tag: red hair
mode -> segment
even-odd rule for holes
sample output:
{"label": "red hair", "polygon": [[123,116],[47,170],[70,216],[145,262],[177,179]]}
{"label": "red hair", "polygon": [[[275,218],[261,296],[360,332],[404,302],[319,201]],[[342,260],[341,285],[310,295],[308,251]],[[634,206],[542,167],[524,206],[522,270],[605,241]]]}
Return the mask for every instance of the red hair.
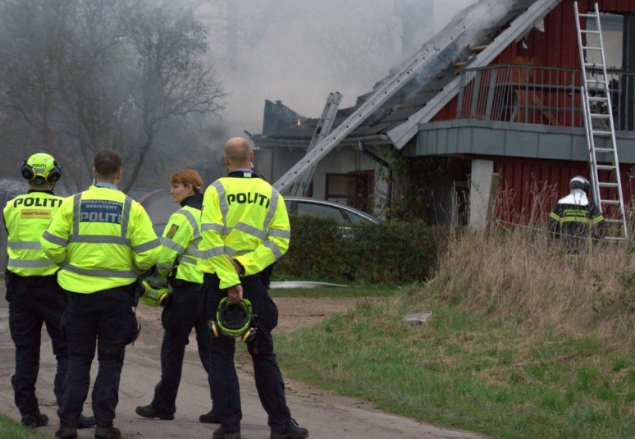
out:
{"label": "red hair", "polygon": [[173,173],[170,178],[170,184],[181,184],[185,186],[191,185],[193,187],[195,194],[199,195],[202,192],[203,182],[199,174],[195,170],[187,169],[177,172]]}

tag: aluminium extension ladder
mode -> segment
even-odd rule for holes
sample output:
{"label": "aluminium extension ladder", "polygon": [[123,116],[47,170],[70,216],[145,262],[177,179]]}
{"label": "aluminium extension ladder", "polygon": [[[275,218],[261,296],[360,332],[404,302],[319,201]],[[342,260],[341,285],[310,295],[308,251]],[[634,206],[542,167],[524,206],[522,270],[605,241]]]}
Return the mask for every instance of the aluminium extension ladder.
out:
{"label": "aluminium extension ladder", "polygon": [[[574,2],[579,49],[581,60],[583,84],[581,93],[586,135],[588,144],[590,169],[594,199],[598,207],[606,217],[605,221],[611,226],[607,228],[606,240],[626,240],[628,236],[627,224],[621,180],[610,89],[607,71],[599,7],[595,3],[595,11],[590,13],[579,13],[578,2]],[[617,198],[602,198],[602,188],[609,191],[617,194]],[[592,54],[601,54],[601,64],[590,62]],[[602,180],[603,174],[599,171],[608,171],[609,177]],[[588,20],[583,30],[580,19]],[[597,30],[590,30],[589,23],[594,23]],[[593,45],[589,40],[589,35],[593,37]],[[610,156],[610,160],[606,160],[606,156]]]}
{"label": "aluminium extension ladder", "polygon": [[[330,133],[340,104],[342,100],[342,95],[338,92],[329,94],[322,114],[319,120],[306,153],[308,154],[314,149],[316,145],[323,141],[326,136]],[[293,185],[289,191],[289,195],[300,197],[306,196],[307,192],[315,171],[317,164],[315,164],[308,169],[304,173]]]}

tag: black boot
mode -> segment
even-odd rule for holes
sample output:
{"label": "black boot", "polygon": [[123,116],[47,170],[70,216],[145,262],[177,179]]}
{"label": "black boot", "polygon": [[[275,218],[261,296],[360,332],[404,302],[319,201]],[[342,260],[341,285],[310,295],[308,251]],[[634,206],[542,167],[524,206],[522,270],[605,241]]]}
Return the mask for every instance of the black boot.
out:
{"label": "black boot", "polygon": [[109,426],[97,426],[96,428],[94,437],[97,439],[118,439],[122,437],[120,430],[111,425]]}
{"label": "black boot", "polygon": [[84,416],[85,415],[80,415],[80,417],[77,428],[82,429],[91,428],[95,426],[95,421],[94,417]]}
{"label": "black boot", "polygon": [[139,415],[145,418],[151,418],[149,419],[157,418],[161,420],[173,420],[175,414],[162,411],[155,408],[151,405],[147,406],[138,406],[135,411]]}
{"label": "black boot", "polygon": [[218,427],[213,433],[213,439],[241,439],[241,435],[240,430],[236,430],[232,431],[225,430],[223,426]]}
{"label": "black boot", "polygon": [[202,423],[213,424],[220,424],[220,419],[218,415],[212,412],[214,411],[212,410],[206,414],[204,414],[199,417],[199,421]]}
{"label": "black boot", "polygon": [[307,429],[298,426],[297,422],[292,418],[285,427],[285,431],[281,433],[272,432],[270,438],[271,439],[304,439],[308,437],[309,433]]}
{"label": "black boot", "polygon": [[23,415],[21,421],[24,426],[31,428],[35,428],[45,426],[47,425],[49,420],[47,416],[40,413],[39,409],[36,410],[28,414]]}
{"label": "black boot", "polygon": [[74,439],[78,437],[77,430],[76,428],[70,427],[63,424],[62,425],[61,423],[59,428],[55,433],[55,437],[63,439]]}

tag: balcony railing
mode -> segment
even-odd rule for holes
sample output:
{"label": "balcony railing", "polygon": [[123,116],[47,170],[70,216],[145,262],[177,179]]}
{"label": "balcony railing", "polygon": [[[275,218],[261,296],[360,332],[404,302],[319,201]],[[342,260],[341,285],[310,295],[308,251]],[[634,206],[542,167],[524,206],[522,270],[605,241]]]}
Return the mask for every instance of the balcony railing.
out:
{"label": "balcony railing", "polygon": [[[460,78],[461,84],[457,112],[457,119],[477,119],[567,127],[583,127],[581,96],[582,74],[581,70],[510,64],[463,70]],[[635,74],[614,71],[610,71],[608,81],[616,130],[635,131]],[[603,108],[598,108],[593,111],[607,113],[606,103]],[[598,93],[601,88],[595,88],[592,92]]]}

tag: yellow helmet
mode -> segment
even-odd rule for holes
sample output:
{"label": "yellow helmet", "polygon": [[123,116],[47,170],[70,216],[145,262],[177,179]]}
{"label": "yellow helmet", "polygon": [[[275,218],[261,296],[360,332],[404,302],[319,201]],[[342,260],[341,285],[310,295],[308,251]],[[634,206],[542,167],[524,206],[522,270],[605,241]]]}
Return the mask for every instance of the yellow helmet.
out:
{"label": "yellow helmet", "polygon": [[43,184],[44,182],[55,183],[61,178],[61,169],[58,165],[56,160],[50,155],[45,153],[38,153],[31,156],[23,162],[21,169],[21,173],[24,178],[28,180],[33,181],[37,184]]}

